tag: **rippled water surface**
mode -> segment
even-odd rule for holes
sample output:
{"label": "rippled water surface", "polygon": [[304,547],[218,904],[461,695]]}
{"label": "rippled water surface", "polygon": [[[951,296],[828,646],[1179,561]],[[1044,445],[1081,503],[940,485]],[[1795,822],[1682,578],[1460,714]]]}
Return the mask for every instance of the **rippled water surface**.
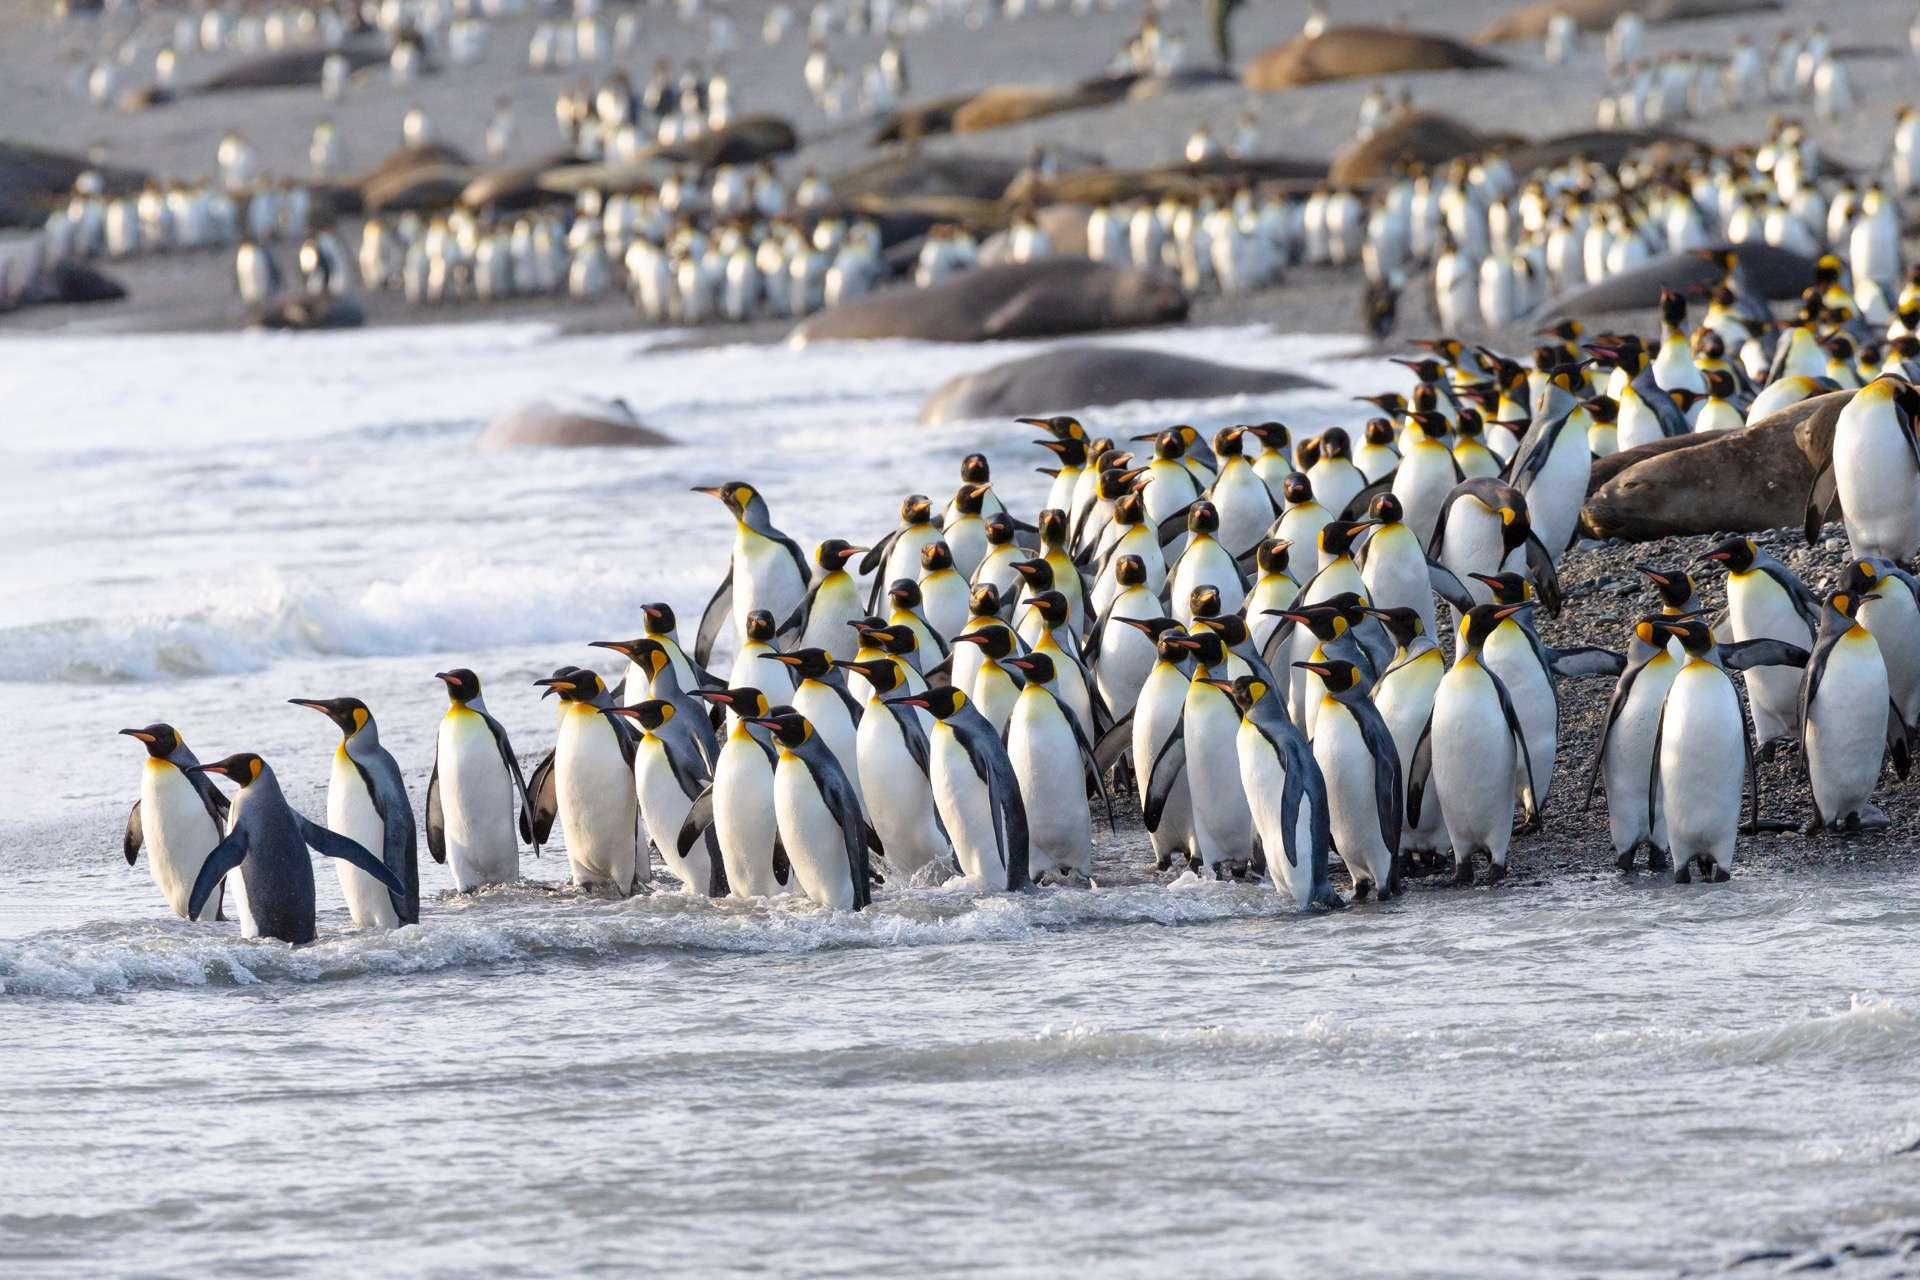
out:
{"label": "rippled water surface", "polygon": [[[1748,871],[1723,887],[1678,889],[1575,874],[1301,919],[1259,887],[1149,883],[1128,840],[1105,848],[1097,888],[981,898],[961,888],[887,889],[863,916],[660,895],[614,904],[541,883],[427,904],[421,925],[384,936],[353,934],[323,866],[321,942],[298,951],[172,920],[118,848],[139,756],[114,729],[166,717],[205,755],[252,748],[273,760],[297,806],[321,814],[329,732],[286,696],[362,695],[421,790],[441,695],[430,674],[457,659],[480,670],[523,753],[543,751],[552,723],[526,683],[664,597],[691,616],[718,569],[727,528],[686,486],[746,474],[796,537],[877,536],[903,491],[947,492],[960,454],[987,447],[1016,506],[1040,492],[1019,427],[911,428],[917,397],[941,378],[1010,353],[934,347],[637,355],[634,339],[550,340],[537,329],[479,328],[306,341],[179,339],[15,341],[1,390],[25,426],[0,442],[0,532],[12,548],[0,620],[0,1265],[17,1274],[668,1271],[1189,1274],[1533,1276],[1715,1270],[1750,1250],[1826,1247],[1919,1219],[1920,1083],[1920,870]],[[483,457],[469,447],[483,417],[552,386],[621,394],[686,447],[662,455]],[[1379,366],[1323,360],[1335,347],[1246,330],[1163,339],[1251,363],[1311,364],[1331,389],[1259,405],[1136,406],[1093,417],[1113,435],[1180,419],[1334,421]],[[533,882],[564,879],[563,855],[524,864]]]}

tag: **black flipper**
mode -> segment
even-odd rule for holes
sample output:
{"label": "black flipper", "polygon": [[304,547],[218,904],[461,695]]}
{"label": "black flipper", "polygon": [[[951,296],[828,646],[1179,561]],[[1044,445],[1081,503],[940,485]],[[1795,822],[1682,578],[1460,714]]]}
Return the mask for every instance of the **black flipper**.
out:
{"label": "black flipper", "polygon": [[1645,663],[1622,672],[1617,681],[1608,705],[1602,727],[1596,742],[1593,761],[1589,768],[1582,809],[1589,809],[1603,771],[1605,754],[1611,731],[1629,699],[1633,685],[1645,667]]}
{"label": "black flipper", "polygon": [[440,798],[437,751],[425,796],[425,828],[430,856],[437,863],[444,863],[446,858],[445,821]]}
{"label": "black flipper", "polygon": [[1557,616],[1560,611],[1562,600],[1558,577],[1553,555],[1534,533],[1529,532],[1526,546],[1526,557],[1529,570],[1542,604],[1550,614]]}
{"label": "black flipper", "polygon": [[557,785],[554,773],[554,752],[550,750],[536,766],[528,784],[529,807],[522,811],[520,825],[522,838],[537,847],[547,842],[557,815]]}
{"label": "black flipper", "polygon": [[1184,775],[1185,763],[1184,723],[1176,726],[1156,756],[1149,773],[1149,783],[1143,811],[1143,824],[1149,833],[1157,832],[1167,802],[1174,786]]}
{"label": "black flipper", "polygon": [[1522,796],[1527,821],[1537,820],[1540,814],[1538,797],[1534,793],[1531,759],[1524,731],[1506,686],[1490,669],[1485,672],[1494,687],[1520,759],[1524,783]]}
{"label": "black flipper", "polygon": [[129,812],[123,843],[123,853],[129,866],[135,865],[143,842],[144,833],[141,818],[141,802],[136,799]]}
{"label": "black flipper", "polygon": [[[249,835],[243,826],[227,836],[207,856],[191,890],[188,905],[188,917],[196,921],[206,903],[225,876],[243,862],[249,847]],[[390,876],[382,864],[381,871]]]}
{"label": "black flipper", "polygon": [[1393,481],[1398,472],[1396,470],[1363,487],[1338,514],[1338,518],[1348,520],[1364,518],[1375,497],[1392,491]]}
{"label": "black flipper", "polygon": [[[522,772],[519,762],[512,749],[504,726],[490,714],[482,713],[485,721],[493,736],[504,763],[512,777],[521,802],[523,815],[532,805],[527,781]],[[533,841],[536,857],[539,852],[539,845],[544,841]]]}
{"label": "black flipper", "polygon": [[1426,789],[1430,778],[1432,762],[1431,730],[1432,724],[1430,716],[1416,744],[1414,754],[1407,771],[1407,792],[1406,821],[1408,825],[1417,827],[1420,823]]}
{"label": "black flipper", "polygon": [[326,856],[346,862],[378,880],[391,894],[404,895],[405,889],[393,872],[385,863],[359,843],[319,825],[296,812],[293,815],[301,837],[310,847]]}
{"label": "black flipper", "polygon": [[1156,536],[1159,546],[1163,549],[1186,532],[1188,515],[1191,507],[1190,503],[1160,521],[1156,530]]}
{"label": "black flipper", "polygon": [[1428,559],[1430,588],[1448,604],[1464,613],[1470,611],[1475,603],[1470,592],[1453,572],[1437,561]]}
{"label": "black flipper", "polygon": [[910,755],[922,771],[924,777],[930,778],[930,746],[926,732],[912,708],[890,706],[883,702],[882,706],[892,714],[900,729],[903,741]]}
{"label": "black flipper", "polygon": [[687,856],[696,841],[713,826],[714,816],[713,788],[709,785],[696,796],[677,835],[675,843],[676,853],[681,857]]}
{"label": "black flipper", "polygon": [[733,591],[733,566],[730,557],[726,574],[702,614],[696,634],[695,647],[695,662],[702,667],[709,666],[713,649],[720,631],[731,614]]}
{"label": "black flipper", "polygon": [[1759,666],[1780,665],[1804,668],[1810,659],[1809,650],[1787,642],[1770,638],[1762,638],[1745,641],[1731,642],[1718,646],[1722,664],[1727,671],[1737,673],[1745,672]]}
{"label": "black flipper", "polygon": [[1627,660],[1622,654],[1597,646],[1574,646],[1544,650],[1548,659],[1547,666],[1553,676],[1564,679],[1586,678],[1604,676],[1617,679],[1625,670]]}
{"label": "black flipper", "polygon": [[729,896],[730,886],[723,859],[717,843],[717,834],[709,828],[706,840],[710,866],[708,890],[709,897],[718,898]]}
{"label": "black flipper", "polygon": [[1104,774],[1110,772],[1117,764],[1120,757],[1131,748],[1133,711],[1129,712],[1108,728],[1094,748],[1095,767]]}
{"label": "black flipper", "polygon": [[1889,700],[1889,718],[1886,731],[1886,745],[1897,778],[1903,781],[1907,779],[1911,770],[1911,758],[1908,741],[1908,731],[1897,704]]}

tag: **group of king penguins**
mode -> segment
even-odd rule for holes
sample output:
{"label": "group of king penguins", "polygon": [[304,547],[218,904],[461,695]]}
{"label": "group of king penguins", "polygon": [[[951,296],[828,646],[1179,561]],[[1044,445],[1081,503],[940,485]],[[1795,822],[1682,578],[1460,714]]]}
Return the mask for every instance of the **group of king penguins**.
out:
{"label": "group of king penguins", "polygon": [[[1834,389],[1839,379],[1798,369],[1801,327],[1829,339],[1852,326],[1839,285],[1823,281],[1757,378],[1670,301],[1657,342],[1558,325],[1528,365],[1442,337],[1409,360],[1413,390],[1361,397],[1383,416],[1299,438],[1278,422],[1094,439],[1074,416],[1022,419],[1051,458],[1049,493],[1031,523],[1002,505],[985,455],[968,455],[951,498],[906,497],[896,527],[869,547],[829,538],[809,553],[776,526],[764,495],[744,480],[704,489],[734,521],[729,567],[686,648],[668,604],[645,605],[638,637],[592,642],[626,662],[616,682],[572,664],[536,682],[559,705],[556,745],[525,775],[472,670],[440,672],[449,700],[425,794],[427,843],[461,892],[518,879],[520,845],[541,846],[560,824],[574,883],[625,897],[653,883],[655,860],[688,893],[750,897],[797,892],[832,910],[865,908],[876,884],[926,884],[958,874],[984,892],[1091,880],[1095,806],[1114,828],[1113,791],[1132,792],[1158,869],[1259,879],[1302,908],[1340,908],[1329,858],[1345,863],[1353,899],[1388,898],[1450,859],[1455,884],[1504,879],[1513,835],[1538,831],[1556,770],[1561,684],[1604,675],[1615,682],[1585,788],[1605,791],[1617,864],[1725,880],[1740,832],[1762,829],[1753,761],[1797,739],[1811,783],[1813,831],[1884,826],[1872,798],[1889,755],[1903,778],[1920,712],[1920,585],[1906,567],[1920,546],[1920,371],[1895,339],[1883,368],[1859,371],[1809,503],[1808,541],[1837,502],[1852,556],[1824,596],[1749,537],[1729,537],[1699,559],[1726,572],[1727,608],[1708,617],[1686,566],[1642,567],[1658,606],[1630,626],[1625,652],[1543,643],[1534,613],[1562,608],[1556,563],[1575,541],[1593,458],[1616,447],[1636,412],[1660,435],[1715,429],[1707,398],[1665,389],[1682,364],[1719,386],[1738,414]],[[249,937],[314,938],[313,848],[333,859],[356,926],[393,928],[419,919],[416,827],[404,777],[362,701],[297,699],[339,728],[324,827],[291,810],[265,760],[246,751],[203,765],[166,723],[126,730],[149,754],[124,844],[185,919],[218,917],[227,891]],[[724,677],[712,657],[729,628],[737,650]]]}

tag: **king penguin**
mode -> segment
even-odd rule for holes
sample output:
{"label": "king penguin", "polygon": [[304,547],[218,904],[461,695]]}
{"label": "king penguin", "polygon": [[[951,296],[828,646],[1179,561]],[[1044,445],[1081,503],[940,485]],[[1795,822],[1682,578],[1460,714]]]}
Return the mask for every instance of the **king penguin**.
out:
{"label": "king penguin", "polygon": [[1332,841],[1349,870],[1356,900],[1364,901],[1375,892],[1383,900],[1397,894],[1401,885],[1399,850],[1402,837],[1404,786],[1401,762],[1391,734],[1380,713],[1359,682],[1357,668],[1345,661],[1299,664],[1321,680],[1324,690],[1312,743],[1329,799]]}
{"label": "king penguin", "polygon": [[419,921],[417,838],[413,812],[398,764],[379,742],[377,726],[369,709],[356,697],[324,700],[292,699],[291,703],[322,712],[341,730],[343,737],[335,752],[328,792],[328,827],[379,855],[403,890],[391,893],[381,881],[344,860],[336,861],[336,870],[354,923],[361,928],[391,928]]}
{"label": "king penguin", "polygon": [[1403,874],[1428,872],[1446,840],[1442,806],[1437,794],[1428,793],[1416,823],[1406,809],[1404,791],[1415,752],[1430,723],[1438,686],[1447,669],[1444,655],[1432,638],[1419,614],[1409,607],[1373,610],[1397,645],[1395,656],[1374,686],[1372,698],[1390,732],[1403,770],[1403,816],[1400,850]]}
{"label": "king penguin", "polygon": [[[1821,612],[1810,590],[1780,561],[1761,550],[1752,538],[1740,536],[1726,539],[1699,557],[1700,562],[1724,564],[1727,572],[1727,626],[1735,642],[1772,639],[1808,650]],[[1798,678],[1792,673],[1767,668],[1748,671],[1745,681],[1753,716],[1754,739],[1762,760],[1771,760],[1777,740],[1794,734],[1798,726]]]}
{"label": "king penguin", "polygon": [[911,882],[951,863],[951,849],[939,823],[931,789],[929,731],[931,718],[925,711],[890,705],[887,700],[910,691],[907,682],[911,668],[891,656],[841,664],[864,679],[869,690],[857,733],[856,750],[862,793],[871,798],[865,815],[881,841],[890,874]]}
{"label": "king penguin", "polygon": [[712,783],[692,804],[676,841],[676,854],[693,848],[710,828],[715,838],[731,895],[740,899],[788,893],[791,867],[779,841],[774,806],[774,752],[769,731],[757,721],[773,713],[763,692],[755,688],[730,688],[722,690],[704,689],[696,695],[703,701],[726,709],[728,716],[727,733],[714,766]]}
{"label": "king penguin", "polygon": [[[151,878],[177,916],[190,920],[196,917],[187,910],[194,882],[206,857],[223,838],[230,803],[197,768],[199,761],[170,724],[157,723],[141,728],[126,728],[119,732],[142,743],[148,750],[138,798],[129,812],[122,849],[130,867],[135,864],[143,846],[147,851]],[[217,886],[210,895],[214,910],[207,918],[220,920],[221,893]]]}
{"label": "king penguin", "polygon": [[1804,669],[1800,689],[1800,720],[1814,807],[1811,828],[1854,831],[1886,827],[1887,817],[1870,801],[1891,745],[1897,773],[1904,779],[1909,766],[1904,722],[1891,701],[1886,668],[1878,643],[1856,617],[1861,600],[1850,592],[1838,591],[1827,596],[1811,656]]}
{"label": "king penguin", "polygon": [[765,499],[749,484],[737,480],[720,486],[696,488],[692,491],[720,499],[736,519],[735,535],[727,573],[703,612],[696,639],[695,660],[702,667],[707,666],[721,628],[730,616],[739,632],[744,634],[746,614],[763,608],[780,620],[790,616],[805,596],[810,575],[800,546],[772,525]]}
{"label": "king penguin", "polygon": [[1018,780],[1002,740],[962,692],[948,685],[888,699],[890,705],[928,711],[935,721],[930,729],[930,775],[937,812],[952,842],[962,874],[985,888],[1011,892],[1030,883],[1027,818]]}
{"label": "king penguin", "polygon": [[1219,788],[1218,778],[1238,776],[1239,710],[1222,684],[1227,676],[1228,653],[1220,635],[1202,631],[1174,642],[1194,656],[1194,672],[1187,686],[1179,724],[1171,731],[1153,760],[1143,806],[1143,822],[1151,834],[1159,828],[1169,800],[1184,792],[1188,798],[1193,832],[1192,856],[1201,875],[1218,878],[1245,871],[1254,863],[1252,819],[1243,790]]}
{"label": "king penguin", "polygon": [[[1092,785],[1106,798],[1091,742],[1073,714],[1064,706],[1054,690],[1055,662],[1043,652],[1008,659],[1022,674],[1026,682],[1007,724],[1005,739],[1010,765],[1019,784],[1027,819],[1029,846],[1029,873],[1038,884],[1073,876],[1085,881],[1091,874],[1091,828],[1086,771],[1093,773]],[[1109,801],[1109,827],[1113,820]]]}
{"label": "king penguin", "polygon": [[642,823],[668,870],[691,893],[715,897],[727,896],[729,891],[723,859],[710,829],[704,839],[681,848],[677,840],[694,803],[711,783],[708,768],[674,703],[653,699],[631,706],[606,708],[606,715],[623,717],[637,725],[634,759],[634,788]]}
{"label": "king penguin", "polygon": [[450,702],[438,731],[434,759],[426,793],[425,818],[428,849],[434,861],[448,864],[457,892],[468,893],[490,884],[511,884],[519,878],[519,850],[515,818],[516,801],[523,815],[530,806],[526,782],[503,725],[486,710],[478,677],[470,669],[458,668],[435,674],[445,684]]}
{"label": "king penguin", "polygon": [[1916,436],[1915,413],[1920,410],[1920,390],[1892,375],[1884,375],[1858,390],[1836,418],[1830,462],[1817,476],[1809,502],[1806,531],[1811,545],[1819,527],[1837,497],[1853,557],[1903,561],[1920,549],[1920,437]]}
{"label": "king penguin", "polygon": [[1659,619],[1655,630],[1679,639],[1687,656],[1662,705],[1650,760],[1649,806],[1664,817],[1677,882],[1690,882],[1696,867],[1713,881],[1729,879],[1738,835],[1743,778],[1752,783],[1752,809],[1757,815],[1758,795],[1751,743],[1747,738],[1738,698],[1707,625],[1698,619]]}
{"label": "king penguin", "polygon": [[1236,747],[1242,789],[1263,848],[1273,887],[1302,910],[1334,910],[1344,906],[1328,875],[1331,834],[1330,804],[1324,781],[1311,748],[1286,716],[1281,691],[1256,675],[1241,676],[1231,687],[1233,700],[1240,713]]}
{"label": "king penguin", "polygon": [[556,813],[564,828],[573,883],[582,888],[606,887],[622,898],[630,895],[641,883],[651,881],[651,866],[638,857],[638,805],[634,781],[635,736],[625,720],[601,714],[612,703],[602,679],[586,668],[568,668],[565,673],[534,682],[560,697],[562,706],[557,743],[548,761],[535,771],[532,787],[536,831]]}
{"label": "king penguin", "polygon": [[872,874],[868,852],[879,844],[867,823],[850,781],[834,754],[822,744],[803,714],[788,709],[757,721],[771,732],[778,757],[774,788],[777,825],[801,889],[818,904],[834,910],[861,910],[870,904]]}
{"label": "king penguin", "polygon": [[307,847],[359,869],[392,895],[404,894],[404,887],[382,860],[352,840],[311,822],[289,806],[270,767],[256,754],[243,752],[194,768],[197,772],[231,778],[241,785],[231,804],[227,836],[208,854],[193,883],[188,902],[188,919],[198,919],[223,879],[238,868],[241,892],[236,894],[244,937],[266,937],[297,945],[312,942],[316,935],[314,879]]}
{"label": "king penguin", "polygon": [[846,569],[849,562],[867,550],[837,538],[820,542],[815,553],[816,570],[800,604],[781,622],[779,636],[795,635],[792,648],[823,648],[836,659],[852,659],[858,645],[850,624],[867,616],[853,574]]}

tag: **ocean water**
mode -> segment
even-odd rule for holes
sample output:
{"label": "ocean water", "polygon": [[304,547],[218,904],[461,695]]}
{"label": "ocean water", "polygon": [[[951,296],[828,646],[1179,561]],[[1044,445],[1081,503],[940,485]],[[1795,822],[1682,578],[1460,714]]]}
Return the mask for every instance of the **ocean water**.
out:
{"label": "ocean water", "polygon": [[[1155,880],[1132,833],[1104,834],[1096,887],[985,897],[961,887],[884,889],[864,915],[656,894],[619,903],[574,895],[559,851],[525,861],[527,884],[456,899],[442,867],[423,861],[423,923],[385,936],[355,933],[322,865],[320,942],[297,950],[175,921],[118,846],[140,759],[118,728],[170,719],[204,757],[249,748],[273,762],[296,806],[320,816],[333,731],[288,696],[362,696],[421,797],[448,664],[474,666],[524,756],[549,746],[552,713],[529,682],[562,662],[605,659],[584,641],[632,635],[641,602],[668,599],[690,623],[719,575],[730,526],[690,485],[750,478],[799,540],[883,534],[903,492],[950,495],[961,455],[987,450],[1008,503],[1029,509],[1043,491],[1027,429],[1004,423],[914,426],[918,398],[945,377],[1032,349],[892,345],[650,352],[639,337],[558,338],[543,327],[492,325],[313,337],[13,338],[0,355],[0,575],[0,1268],[15,1275],[340,1273],[1001,1274],[1490,1276],[1665,1275],[1868,1242],[1837,1262],[1844,1275],[1895,1275],[1920,1208],[1920,1135],[1920,870],[1747,868],[1728,886],[1677,888],[1576,873],[1304,919],[1258,887]],[[1132,405],[1085,415],[1102,434],[1273,417],[1307,428],[1354,420],[1350,395],[1394,383],[1393,366],[1338,358],[1349,343],[1239,328],[1114,339],[1316,372],[1329,389],[1238,403]],[[479,454],[471,444],[488,416],[556,390],[621,396],[682,446],[662,452]]]}

